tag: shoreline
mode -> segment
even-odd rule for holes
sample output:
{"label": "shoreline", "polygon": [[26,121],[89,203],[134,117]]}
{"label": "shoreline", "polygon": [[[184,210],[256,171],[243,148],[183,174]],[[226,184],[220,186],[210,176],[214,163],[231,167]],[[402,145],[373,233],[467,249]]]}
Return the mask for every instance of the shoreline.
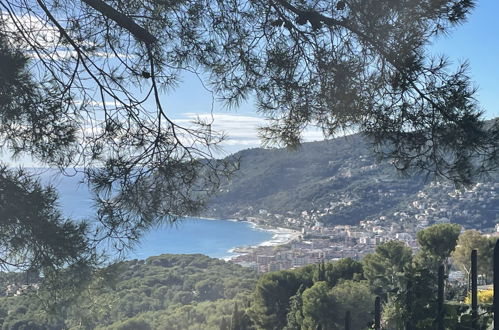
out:
{"label": "shoreline", "polygon": [[271,238],[256,245],[237,246],[233,247],[226,251],[228,254],[224,256],[218,257],[218,259],[229,261],[242,255],[245,255],[252,252],[260,247],[273,247],[288,244],[297,239],[301,236],[301,232],[297,230],[283,227],[276,227],[257,223],[256,221],[251,221],[247,219],[243,220],[237,219],[227,219],[215,218],[204,216],[195,216],[197,217],[189,216],[192,218],[211,221],[224,221],[248,223],[252,230],[264,231],[272,234]]}
{"label": "shoreline", "polygon": [[202,217],[200,216],[195,218],[212,221],[220,221],[241,222],[250,224],[253,229],[269,232],[273,234],[272,238],[255,246],[275,246],[289,243],[300,236],[301,232],[297,230],[283,227],[277,227],[266,225],[262,225],[250,220],[229,219],[225,219],[206,217]]}
{"label": "shoreline", "polygon": [[260,247],[274,247],[283,245],[288,244],[298,239],[299,236],[301,236],[301,232],[296,230],[282,227],[272,227],[264,225],[260,225],[254,222],[246,220],[228,220],[231,221],[236,221],[249,223],[253,229],[264,231],[272,233],[271,239],[262,242],[256,245],[246,246],[237,246],[226,251],[232,254],[232,255],[221,258],[224,260],[229,261],[239,256],[248,254]]}

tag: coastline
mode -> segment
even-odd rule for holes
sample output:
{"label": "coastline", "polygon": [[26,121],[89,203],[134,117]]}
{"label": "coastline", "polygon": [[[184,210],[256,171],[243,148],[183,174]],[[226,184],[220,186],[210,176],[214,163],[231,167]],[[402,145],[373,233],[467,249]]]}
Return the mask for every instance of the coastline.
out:
{"label": "coastline", "polygon": [[272,239],[261,243],[256,246],[275,246],[282,245],[290,243],[296,239],[301,235],[301,232],[292,229],[281,227],[272,227],[260,226],[256,224],[252,223],[255,226],[253,227],[258,229],[273,233]]}
{"label": "coastline", "polygon": [[[301,234],[301,232],[297,230],[283,227],[277,227],[259,224],[253,221],[248,220],[230,219],[226,219],[214,218],[202,216],[199,216],[195,218],[206,220],[215,221],[221,221],[242,222],[250,224],[253,229],[269,232],[273,234],[272,238],[257,245],[250,247],[267,246],[276,246],[280,245],[287,244],[298,238]],[[240,247],[236,247],[229,250],[232,254],[231,250],[236,249]]]}
{"label": "coastline", "polygon": [[275,227],[263,225],[258,224],[254,222],[246,220],[236,220],[232,219],[231,221],[236,221],[249,223],[253,229],[260,230],[272,233],[272,238],[257,245],[247,246],[238,246],[230,249],[226,251],[232,255],[223,258],[221,259],[228,261],[242,255],[245,255],[252,252],[260,247],[273,247],[288,244],[298,239],[299,236],[301,236],[301,232],[293,229],[281,227]]}
{"label": "coastline", "polygon": [[[277,230],[272,230],[268,227],[264,228],[256,225],[250,221],[242,221],[235,219],[224,219],[193,217],[187,217],[182,219],[172,228],[165,226],[148,232],[141,241],[140,247],[133,251],[132,259],[145,259],[150,256],[154,256],[166,253],[171,254],[203,254],[215,258],[223,260],[229,260],[242,254],[236,249],[241,246],[255,248],[262,244],[267,245],[271,245],[282,244],[290,239],[289,231],[285,229]],[[192,243],[186,245],[185,242],[193,240]],[[188,238],[181,238],[188,234]]]}

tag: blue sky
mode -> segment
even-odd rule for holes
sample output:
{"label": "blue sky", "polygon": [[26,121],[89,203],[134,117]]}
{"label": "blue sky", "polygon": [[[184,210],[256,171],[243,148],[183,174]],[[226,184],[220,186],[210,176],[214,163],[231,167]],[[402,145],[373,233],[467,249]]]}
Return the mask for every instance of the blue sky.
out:
{"label": "blue sky", "polygon": [[[478,88],[477,98],[484,111],[487,119],[499,117],[499,21],[496,16],[499,11],[499,0],[479,0],[476,7],[465,23],[457,26],[447,35],[438,36],[428,48],[428,53],[434,55],[446,54],[454,67],[459,63],[467,60],[470,65],[469,73],[472,80]],[[237,109],[225,109],[221,104],[215,104],[213,109],[215,122],[212,126],[216,129],[222,129],[227,132],[230,138],[225,146],[226,152],[232,152],[246,148],[259,146],[259,142],[256,132],[256,127],[263,124],[263,120],[256,112],[254,106],[251,102],[247,102]],[[195,76],[186,76],[181,86],[163,99],[173,117],[185,119],[190,118],[195,114],[206,114],[210,112],[212,102],[211,95],[206,92]],[[318,140],[322,137],[315,131],[311,130],[305,135],[305,140]]]}
{"label": "blue sky", "polygon": [[499,1],[495,0],[478,0],[476,8],[469,17],[467,22],[457,27],[447,36],[441,36],[435,40],[429,51],[434,54],[446,54],[455,64],[467,60],[470,64],[470,76],[479,88],[477,98],[484,110],[487,118],[499,117],[499,19],[496,17],[499,12]]}
{"label": "blue sky", "polygon": [[[454,65],[467,60],[470,65],[469,75],[478,88],[477,98],[483,110],[487,119],[499,117],[499,20],[496,15],[499,11],[499,0],[477,0],[477,6],[469,17],[467,22],[455,27],[448,35],[443,35],[434,39],[432,44],[428,46],[428,53],[432,55],[446,54]],[[257,134],[257,127],[264,125],[264,119],[256,113],[254,103],[246,102],[236,109],[227,109],[218,103],[214,103],[211,95],[202,85],[195,75],[185,75],[178,88],[164,95],[162,99],[166,111],[169,116],[179,122],[186,123],[198,116],[206,118],[213,116],[213,129],[224,131],[229,137],[223,146],[226,154],[235,152],[242,149],[261,146]],[[322,135],[316,130],[310,129],[304,136],[304,141],[322,140]],[[24,158],[13,163],[23,163],[27,166],[34,165]],[[9,157],[0,157],[5,160]]]}

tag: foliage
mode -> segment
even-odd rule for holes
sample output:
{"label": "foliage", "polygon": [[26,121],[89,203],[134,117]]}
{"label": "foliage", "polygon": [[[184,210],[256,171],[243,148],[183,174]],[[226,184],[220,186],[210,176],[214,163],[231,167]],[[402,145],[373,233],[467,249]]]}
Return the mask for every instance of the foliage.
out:
{"label": "foliage", "polygon": [[143,320],[141,320],[129,319],[129,320],[122,322],[119,323],[121,324],[116,324],[111,327],[110,328],[109,326],[110,330],[151,330],[151,327],[149,323]]}
{"label": "foliage", "polygon": [[[228,218],[258,217],[271,224],[279,225],[287,218],[299,219],[302,212],[314,213],[315,219],[327,225],[356,224],[365,219],[372,220],[386,217],[386,223],[403,221],[400,215],[405,214],[409,226],[415,217],[426,217],[430,223],[446,218],[467,228],[489,228],[495,226],[496,220],[490,213],[499,208],[499,188],[492,183],[499,180],[498,174],[488,180],[474,186],[472,190],[457,190],[453,184],[430,182],[423,176],[400,177],[389,162],[377,162],[370,152],[368,141],[359,135],[352,135],[327,141],[303,143],[298,150],[293,152],[283,149],[251,149],[242,151],[233,156],[240,161],[240,168],[229,181],[224,181],[221,187],[221,192],[212,198],[203,214],[211,217]],[[268,216],[260,214],[261,209],[268,211]],[[311,220],[305,225],[313,225],[316,220]],[[280,220],[273,215],[281,215]]]}
{"label": "foliage", "polygon": [[[425,57],[424,46],[435,33],[445,32],[464,19],[475,4],[470,0],[426,1],[345,1],[231,1],[188,0],[184,1],[79,1],[6,0],[1,2],[0,41],[0,86],[0,134],[3,139],[2,150],[29,156],[47,165],[82,170],[93,191],[98,210],[95,243],[111,239],[111,246],[123,250],[154,225],[199,211],[208,196],[217,191],[221,178],[233,172],[232,161],[215,161],[213,151],[223,137],[212,132],[210,122],[199,122],[193,127],[182,127],[166,114],[159,87],[167,88],[175,85],[179,72],[190,71],[207,76],[214,92],[229,104],[235,104],[254,94],[260,111],[269,117],[271,124],[261,132],[265,140],[295,147],[300,141],[300,135],[308,125],[319,125],[327,137],[349,128],[358,128],[370,138],[380,156],[394,159],[394,166],[403,171],[415,169],[449,178],[459,184],[469,184],[478,175],[497,166],[498,123],[484,124],[463,64],[454,74],[448,71],[445,60]],[[16,235],[5,234],[5,251],[15,266],[43,268],[47,278],[52,277],[49,266],[69,266],[67,273],[79,274],[89,254],[85,239],[87,225],[57,220],[45,223],[37,238],[34,228],[12,226]],[[201,281],[196,289],[204,299],[220,298],[220,285]],[[148,309],[158,301],[143,298],[143,306],[124,306],[120,312],[132,314]],[[277,308],[279,317],[276,324],[284,325],[285,302]],[[191,301],[192,292],[183,292],[177,299],[182,302]],[[353,190],[367,190],[364,185]]]}
{"label": "foliage", "polygon": [[427,249],[423,248],[413,257],[411,249],[401,242],[393,241],[378,246],[374,254],[364,256],[364,275],[371,285],[373,292],[384,297],[383,308],[383,319],[386,323],[387,329],[397,329],[405,327],[406,322],[412,324],[415,329],[426,329],[433,326],[433,322],[436,318],[437,276],[438,266],[441,264],[437,256],[430,254]]}
{"label": "foliage", "polygon": [[443,224],[439,224],[423,229],[417,233],[417,240],[423,251],[427,251],[438,259],[440,263],[447,259],[452,251],[454,251],[461,228],[458,224],[445,223]]}
{"label": "foliage", "polygon": [[47,79],[37,80],[30,71],[29,55],[24,52],[25,48],[13,46],[9,41],[9,34],[5,31],[8,24],[2,15],[0,22],[0,135],[2,139],[2,149],[8,144],[15,157],[22,151],[28,151],[36,158],[50,158],[60,161],[67,149],[75,140],[76,129],[75,122],[67,119],[70,115],[64,101],[58,95],[54,80]]}
{"label": "foliage", "polygon": [[455,265],[462,269],[467,274],[469,274],[471,270],[471,251],[475,249],[477,250],[477,261],[478,271],[480,274],[484,274],[490,278],[492,277],[492,264],[495,239],[488,239],[477,231],[473,230],[467,230],[460,235],[458,239],[456,249],[452,254],[452,258]]}
{"label": "foliage", "polygon": [[[116,14],[115,10],[100,0],[95,8],[81,1],[76,5],[69,1],[13,1],[1,2],[0,36],[1,80],[0,121],[0,134],[3,140],[1,149],[16,156],[28,156],[46,166],[57,167],[65,174],[84,171],[84,181],[92,187],[98,212],[94,220],[103,224],[95,234],[99,241],[111,240],[108,245],[120,250],[129,247],[150,227],[181,216],[195,214],[201,207],[205,198],[216,190],[220,176],[227,175],[235,169],[231,164],[213,159],[213,148],[223,137],[212,131],[210,125],[203,123],[183,128],[166,116],[160,102],[159,85],[170,79],[161,71],[164,63],[152,54],[158,53],[130,36],[124,38],[119,24],[111,27],[109,18],[102,9],[102,5]],[[150,83],[138,72],[146,72],[150,79]],[[128,10],[137,9],[135,5],[127,3]],[[149,90],[142,93],[139,86]],[[120,18],[127,18],[122,12]]]}
{"label": "foliage", "polygon": [[[246,216],[258,216],[258,210],[265,209],[271,213],[284,215],[288,212],[298,214],[304,211],[331,209],[330,214],[323,216],[318,220],[329,225],[342,224],[355,224],[368,217],[390,210],[423,187],[424,181],[421,177],[405,178],[398,178],[395,171],[387,162],[377,164],[375,159],[370,153],[368,143],[359,134],[322,142],[304,143],[295,153],[285,149],[266,150],[262,149],[253,149],[241,151],[235,155],[240,161],[240,169],[229,181],[222,186],[223,191],[211,200],[205,213],[223,217]],[[379,191],[388,192],[392,188],[400,193],[389,195],[374,193]],[[351,201],[351,205],[345,205],[342,201]],[[349,172],[349,176],[343,175]]]}
{"label": "foliage", "polygon": [[[362,278],[363,269],[360,263],[349,258],[323,264],[311,265],[298,269],[264,274],[259,280],[256,286],[249,313],[257,329],[295,329],[301,327],[305,329],[313,328],[319,324],[331,324],[344,316],[330,312],[330,307],[335,304],[335,309],[341,309],[340,305],[349,303],[348,294],[356,296],[357,289],[353,283],[357,283],[361,287],[366,285],[359,282]],[[338,296],[339,292],[346,295],[342,299]],[[336,286],[343,288],[335,291]],[[364,295],[367,300],[371,295]],[[348,282],[342,287],[344,281]]]}
{"label": "foliage", "polygon": [[2,252],[0,266],[5,267],[14,267],[19,269],[37,271],[44,269],[59,268],[69,264],[75,264],[89,260],[93,257],[90,242],[86,236],[89,230],[87,223],[83,222],[77,224],[63,217],[56,207],[58,202],[54,187],[44,187],[24,171],[12,171],[2,166],[0,170],[0,206],[2,214],[1,221],[0,242]]}
{"label": "foliage", "polygon": [[[9,0],[1,2],[0,45],[0,135],[4,140],[2,150],[29,156],[45,164],[65,169],[71,168],[85,172],[85,182],[91,185],[98,210],[95,220],[102,224],[95,231],[95,243],[111,239],[110,245],[119,250],[127,248],[152,226],[199,211],[208,196],[219,190],[220,179],[235,170],[232,160],[215,161],[213,151],[224,137],[211,131],[211,122],[201,122],[189,127],[181,126],[166,114],[159,89],[174,86],[181,71],[188,71],[206,77],[215,94],[233,105],[250,96],[255,96],[260,111],[268,116],[270,125],[261,131],[265,141],[296,146],[304,129],[311,124],[320,126],[326,136],[331,137],[345,129],[357,128],[371,138],[379,156],[393,158],[395,166],[402,171],[415,169],[449,178],[459,184],[469,184],[478,175],[496,167],[499,124],[485,125],[463,64],[454,74],[448,71],[445,58],[433,59],[425,57],[424,46],[435,33],[445,32],[463,20],[475,4],[470,0],[426,1],[403,1],[395,5],[392,1],[291,1],[222,1],[190,0],[174,2],[154,1],[73,1]],[[7,253],[19,254],[19,244],[10,240]],[[216,288],[199,286],[208,297]],[[364,185],[353,190],[367,190]],[[46,245],[38,251],[43,255]]]}
{"label": "foliage", "polygon": [[67,301],[75,298],[88,283],[91,275],[99,261],[93,242],[91,238],[89,224],[85,222],[76,223],[69,219],[64,218],[57,208],[58,197],[53,187],[42,186],[40,182],[22,170],[12,171],[1,165],[0,170],[0,211],[2,215],[0,219],[0,266],[3,270],[16,271],[21,274],[9,276],[16,283],[24,283],[27,290],[38,288],[38,296],[46,309],[53,309],[63,308]]}
{"label": "foliage", "polygon": [[383,304],[382,311],[382,319],[384,322],[384,329],[388,330],[392,330],[403,329],[405,325],[408,321],[407,317],[408,315],[407,308],[404,304],[404,302],[399,299],[394,299],[396,298],[390,297],[387,302]]}
{"label": "foliage", "polygon": [[331,314],[333,302],[332,298],[329,293],[330,287],[327,282],[321,281],[317,282],[311,287],[305,290],[302,295],[303,303],[303,315],[304,317],[302,325],[302,329],[328,329],[335,319],[332,312]]}
{"label": "foliage", "polygon": [[[352,323],[353,329],[365,329],[371,320],[371,312],[374,302],[374,296],[371,292],[369,285],[364,281],[360,281],[345,280],[333,286],[324,281],[315,282],[313,286],[297,294],[300,298],[298,305],[293,305],[293,298],[289,316],[295,316],[288,319],[287,329],[342,329],[345,322],[345,315],[347,311],[351,311]],[[301,310],[298,310],[299,306],[301,304]]]}
{"label": "foliage", "polygon": [[303,323],[304,319],[303,310],[303,300],[302,296],[304,289],[303,284],[298,290],[295,295],[290,298],[290,304],[289,311],[287,315],[287,319],[286,326],[284,329],[289,330],[295,329],[299,329]]}
{"label": "foliage", "polygon": [[302,285],[308,287],[311,282],[311,278],[308,279],[298,272],[294,271],[282,271],[280,272],[264,274],[258,281],[254,293],[252,306],[249,311],[250,315],[258,329],[282,329],[286,325],[287,319],[287,315],[289,311],[289,301],[291,297],[295,295]]}
{"label": "foliage", "polygon": [[[256,282],[256,274],[238,266],[200,255],[163,255],[145,260],[135,260],[119,263],[101,271],[93,276],[91,284],[78,301],[55,314],[47,314],[40,300],[30,295],[23,295],[15,297],[4,297],[0,299],[0,315],[3,315],[3,329],[15,329],[14,324],[28,323],[37,324],[44,329],[118,329],[157,329],[219,329],[223,319],[230,320],[234,315],[234,304],[240,306],[237,314],[240,325],[244,320],[250,322],[245,312],[250,293]],[[211,283],[211,293],[207,295],[196,285],[202,281],[207,285]]]}
{"label": "foliage", "polygon": [[351,311],[351,323],[352,329],[366,329],[368,325],[372,320],[372,314],[375,297],[366,281],[357,282],[357,281],[346,280],[333,287],[330,292],[332,298],[335,303],[333,309],[329,312],[334,315],[335,320],[334,323],[338,329],[343,329],[345,323],[344,319],[347,311]]}
{"label": "foliage", "polygon": [[412,250],[402,242],[398,241],[390,241],[376,247],[375,253],[366,255],[363,260],[364,275],[376,294],[381,295],[385,295],[389,292],[395,290],[404,286],[405,273],[411,265],[412,257]]}
{"label": "foliage", "polygon": [[[22,121],[33,116],[31,107],[16,107],[19,118],[10,118],[14,137],[25,131],[38,132],[21,138],[33,143],[24,144],[8,138],[5,148],[26,153],[45,163],[61,167],[82,168],[98,197],[99,219],[124,238],[137,238],[142,229],[167,217],[171,218],[198,210],[208,193],[216,192],[220,177],[234,170],[229,164],[213,160],[213,150],[222,138],[211,130],[210,121],[182,127],[167,114],[160,88],[174,88],[182,72],[195,72],[227,105],[236,105],[249,96],[255,96],[258,110],[269,118],[269,126],[262,131],[263,140],[292,146],[299,143],[301,134],[308,125],[319,125],[326,136],[333,136],[349,128],[359,129],[369,136],[380,156],[392,158],[400,171],[414,169],[449,178],[459,184],[469,184],[479,173],[496,168],[498,125],[484,125],[464,63],[452,74],[444,58],[431,58],[425,54],[425,46],[435,34],[446,32],[463,21],[475,5],[471,0],[423,1],[316,1],[214,1],[202,0],[168,1],[114,1],[87,0],[75,3],[71,1],[9,0],[1,3],[2,12],[0,34],[7,38],[6,47],[31,56],[29,75],[36,85],[50,91],[42,101],[56,100],[37,109],[49,119],[58,114],[55,121]],[[59,124],[71,134],[65,135],[54,129]],[[44,145],[52,145],[51,152],[44,152]]]}
{"label": "foliage", "polygon": [[[479,304],[492,304],[493,302],[493,297],[494,293],[493,289],[488,289],[486,290],[478,290],[477,295]],[[471,304],[471,292],[468,292],[468,295],[465,297],[464,302],[466,304]]]}
{"label": "foliage", "polygon": [[[135,260],[119,263],[99,271],[93,277],[87,293],[75,304],[69,305],[55,316],[45,312],[40,300],[33,299],[33,295],[0,298],[0,319],[5,330],[28,325],[34,329],[122,329],[142,327],[146,329],[214,329],[218,330],[247,329],[343,329],[346,311],[351,311],[352,329],[364,329],[371,323],[375,295],[382,294],[383,312],[382,320],[386,329],[399,329],[409,323],[417,330],[429,329],[435,326],[436,313],[437,281],[436,273],[437,257],[424,250],[413,256],[412,251],[401,242],[392,241],[382,245],[361,263],[350,259],[345,259],[289,270],[264,274],[258,278],[255,274],[242,267],[200,255],[164,255],[143,260]],[[469,310],[462,303],[445,305],[445,326],[452,329],[465,329],[470,323]],[[490,322],[490,309],[485,303],[480,323],[485,326]],[[18,274],[4,274],[0,277],[5,284],[24,277]],[[491,293],[483,293],[490,299]]]}
{"label": "foliage", "polygon": [[[450,329],[462,330],[473,329],[472,314],[471,309],[469,305],[464,305],[461,303],[456,304],[446,304],[446,314],[450,316],[446,320],[446,327]],[[492,308],[485,306],[481,306],[479,309],[479,316],[476,329],[484,330],[493,329],[493,317]]]}
{"label": "foliage", "polygon": [[325,275],[324,277],[326,282],[333,287],[337,284],[342,280],[355,280],[357,281],[363,279],[364,275],[363,264],[350,258],[343,258],[334,262],[327,263],[325,266]]}
{"label": "foliage", "polygon": [[413,262],[405,271],[399,287],[389,293],[388,298],[385,303],[387,310],[385,316],[388,324],[396,328],[409,323],[413,325],[415,329],[425,329],[432,327],[436,318],[437,286],[437,271],[439,264],[433,262],[435,258],[423,256],[422,258],[421,253],[413,257]]}
{"label": "foliage", "polygon": [[[252,322],[251,320],[244,310],[239,310],[238,308],[237,301],[234,305],[234,310],[233,308],[232,316],[230,321],[230,325],[229,329],[232,330],[243,330],[252,329]],[[222,324],[221,327],[222,329]]]}

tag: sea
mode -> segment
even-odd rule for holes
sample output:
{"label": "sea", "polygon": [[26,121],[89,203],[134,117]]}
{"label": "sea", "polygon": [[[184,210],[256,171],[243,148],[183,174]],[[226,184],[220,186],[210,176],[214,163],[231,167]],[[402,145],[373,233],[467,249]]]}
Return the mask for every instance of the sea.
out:
{"label": "sea", "polygon": [[[141,259],[162,254],[191,254],[200,253],[214,258],[229,259],[237,255],[232,250],[237,247],[263,245],[274,245],[284,238],[282,233],[262,229],[249,222],[238,221],[225,219],[212,219],[188,217],[177,220],[174,224],[167,224],[153,228],[141,238],[136,247],[126,253],[126,259]],[[58,205],[64,215],[76,220],[83,219],[91,219],[95,209],[87,186],[82,183],[82,174],[74,173],[68,176],[59,175],[53,170],[32,169],[30,170],[40,176],[42,183],[52,185],[57,189],[59,196],[59,201]]]}

